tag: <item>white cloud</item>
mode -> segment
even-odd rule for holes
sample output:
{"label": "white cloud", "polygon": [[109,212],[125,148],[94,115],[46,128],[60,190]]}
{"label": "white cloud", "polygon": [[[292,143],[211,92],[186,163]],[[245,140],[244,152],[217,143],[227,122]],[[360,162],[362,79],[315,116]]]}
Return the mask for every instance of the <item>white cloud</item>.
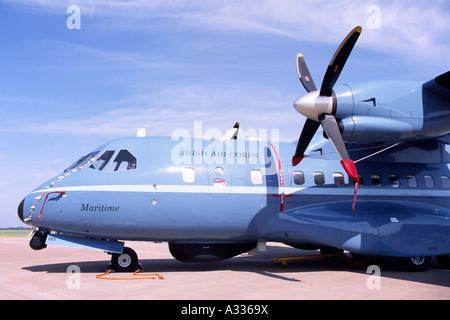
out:
{"label": "white cloud", "polygon": [[[33,5],[57,12],[65,13],[64,9],[70,4],[76,4],[80,6],[82,14],[104,18],[118,17],[122,19],[111,19],[110,23],[104,22],[111,28],[155,28],[156,19],[176,20],[177,27],[184,25],[199,28],[205,31],[266,33],[288,37],[298,40],[329,43],[338,43],[355,25],[363,26],[364,37],[360,40],[359,45],[369,49],[384,52],[389,51],[393,54],[402,56],[414,60],[439,58],[445,61],[449,47],[448,36],[450,29],[448,22],[449,8],[445,1],[434,1],[431,5],[429,1],[421,0],[410,2],[405,1],[369,0],[360,1],[344,0],[330,2],[323,0],[301,0],[255,1],[251,0],[209,1],[147,1],[143,0],[129,1],[112,0],[82,1],[36,0],[26,2],[28,6]],[[369,10],[374,6],[379,9],[379,28],[372,29],[371,21],[377,13]]]}
{"label": "white cloud", "polygon": [[[185,26],[202,29],[206,32],[237,33],[260,33],[277,35],[303,41],[338,44],[351,28],[358,24],[363,26],[364,31],[358,43],[361,47],[386,52],[424,63],[438,63],[445,66],[448,59],[447,55],[449,43],[445,38],[449,33],[448,12],[443,1],[434,2],[432,7],[427,1],[404,2],[339,0],[332,2],[320,0],[240,1],[125,1],[74,1],[37,0],[26,2],[28,6],[47,9],[55,13],[66,14],[64,9],[70,4],[78,4],[84,14],[114,21],[121,20],[120,24],[108,24],[114,27],[148,28],[160,18],[175,22],[178,28]],[[164,87],[161,92],[148,92],[141,88],[129,93],[129,97],[113,104],[104,113],[90,113],[82,118],[60,119],[55,124],[44,121],[35,122],[31,125],[18,125],[17,129],[5,126],[0,130],[7,131],[38,132],[112,136],[129,135],[138,127],[148,127],[150,132],[161,134],[170,134],[169,130],[183,126],[187,119],[201,120],[206,119],[221,126],[230,126],[229,122],[246,120],[253,127],[271,124],[277,127],[290,126],[302,119],[298,114],[292,113],[296,117],[289,117],[295,97],[289,96],[289,92],[281,92],[273,87],[259,87],[246,83],[198,84],[177,84]],[[84,45],[47,39],[50,45],[83,57],[79,68],[99,68],[107,70],[125,66],[135,69],[169,67],[170,62],[163,57],[154,59],[141,53],[127,51],[119,53]],[[380,9],[379,15],[380,29],[371,29],[366,26],[373,13],[367,10],[372,4]],[[283,119],[273,117],[282,110]],[[73,63],[69,68],[78,68]],[[251,115],[245,110],[252,110]]]}
{"label": "white cloud", "polygon": [[137,94],[115,103],[109,111],[88,116],[80,114],[80,118],[72,118],[46,121],[43,119],[29,124],[6,126],[2,130],[10,132],[35,132],[51,134],[90,135],[110,137],[121,136],[129,136],[135,133],[136,128],[148,127],[148,132],[153,135],[169,135],[177,128],[191,128],[194,120],[204,121],[205,128],[216,128],[224,131],[238,121],[246,128],[288,128],[295,125],[294,136],[301,121],[301,116],[296,113],[292,107],[292,98],[271,87],[260,88],[251,84],[241,83],[232,84],[194,85],[175,85],[158,92]]}

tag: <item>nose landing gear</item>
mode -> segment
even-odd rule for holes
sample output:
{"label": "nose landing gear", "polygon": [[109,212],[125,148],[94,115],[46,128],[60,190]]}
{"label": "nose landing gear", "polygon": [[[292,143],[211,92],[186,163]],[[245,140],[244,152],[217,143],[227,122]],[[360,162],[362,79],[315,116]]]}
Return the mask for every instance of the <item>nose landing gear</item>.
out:
{"label": "nose landing gear", "polygon": [[47,233],[40,231],[36,231],[29,243],[29,246],[34,250],[39,250],[43,249],[47,247],[46,243]]}

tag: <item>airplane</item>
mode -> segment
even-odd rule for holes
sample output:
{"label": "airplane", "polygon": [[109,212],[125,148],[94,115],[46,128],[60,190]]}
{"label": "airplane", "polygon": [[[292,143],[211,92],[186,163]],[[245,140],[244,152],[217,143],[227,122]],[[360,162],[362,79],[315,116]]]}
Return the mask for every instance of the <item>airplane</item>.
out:
{"label": "airplane", "polygon": [[324,75],[321,88],[317,89],[302,54],[297,54],[297,73],[306,93],[294,102],[294,108],[307,117],[298,141],[282,142],[275,139],[237,139],[239,123],[223,139],[194,137],[135,137],[118,139],[108,142],[82,157],[62,173],[39,186],[22,200],[18,208],[19,220],[35,228],[29,244],[32,249],[39,250],[51,245],[76,246],[100,250],[111,254],[111,267],[118,272],[134,271],[138,263],[137,253],[125,245],[124,241],[143,241],[166,242],[174,259],[187,262],[212,262],[230,258],[249,251],[266,242],[282,243],[296,248],[326,251],[348,251],[357,256],[397,258],[407,270],[422,271],[428,269],[434,256],[443,268],[449,268],[450,261],[450,70],[425,83],[409,81],[376,81],[334,86],[362,30],[359,26],[351,31],[337,49]]}

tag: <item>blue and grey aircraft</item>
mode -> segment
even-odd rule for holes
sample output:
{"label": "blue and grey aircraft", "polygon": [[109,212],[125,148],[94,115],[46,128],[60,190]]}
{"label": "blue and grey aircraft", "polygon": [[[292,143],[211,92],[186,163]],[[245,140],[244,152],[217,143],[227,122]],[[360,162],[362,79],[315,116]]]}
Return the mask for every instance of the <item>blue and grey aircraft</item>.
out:
{"label": "blue and grey aircraft", "polygon": [[24,198],[18,208],[19,219],[35,228],[30,243],[31,249],[40,250],[51,244],[86,247],[111,253],[111,266],[117,271],[134,271],[139,262],[135,250],[124,246],[124,241],[143,241],[166,242],[173,257],[185,262],[211,262],[230,258],[253,249],[264,242],[279,242],[296,248],[329,251],[346,250],[357,256],[380,257],[397,257],[405,267],[411,270],[427,270],[433,256],[446,269],[450,264],[450,70],[426,82],[410,81],[375,81],[334,86],[361,32],[362,27],[356,27],[346,37],[333,56],[318,91],[302,54],[297,54],[297,73],[306,93],[294,102],[295,109],[306,117],[298,142],[281,142],[277,140],[237,139],[239,124],[225,138],[157,137],[136,137],[119,139],[106,143],[81,158],[59,175],[42,184]]}

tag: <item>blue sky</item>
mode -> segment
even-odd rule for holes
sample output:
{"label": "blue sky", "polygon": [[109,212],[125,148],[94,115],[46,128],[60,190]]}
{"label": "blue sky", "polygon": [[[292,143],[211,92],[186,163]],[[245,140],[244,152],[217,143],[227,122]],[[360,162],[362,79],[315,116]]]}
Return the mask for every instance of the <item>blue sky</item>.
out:
{"label": "blue sky", "polygon": [[[363,32],[337,84],[371,80],[397,79],[426,81],[449,70],[450,5],[448,1],[325,1],[317,0],[237,1],[166,1],[113,1],[2,0],[0,4],[0,122],[0,227],[21,225],[15,210],[23,197],[42,182],[58,174],[80,156],[111,139],[135,135],[137,127],[146,127],[148,135],[169,135],[180,127],[193,132],[194,121],[202,121],[203,129],[216,128],[225,131],[239,120],[242,129],[279,129],[281,140],[295,140],[299,135],[304,119],[292,106],[293,101],[305,92],[298,80],[295,68],[295,58],[298,51],[303,53],[318,87],[328,64],[340,42],[353,27],[361,24]],[[66,24],[71,15],[66,9],[72,4],[80,8],[80,29],[69,29]]]}

